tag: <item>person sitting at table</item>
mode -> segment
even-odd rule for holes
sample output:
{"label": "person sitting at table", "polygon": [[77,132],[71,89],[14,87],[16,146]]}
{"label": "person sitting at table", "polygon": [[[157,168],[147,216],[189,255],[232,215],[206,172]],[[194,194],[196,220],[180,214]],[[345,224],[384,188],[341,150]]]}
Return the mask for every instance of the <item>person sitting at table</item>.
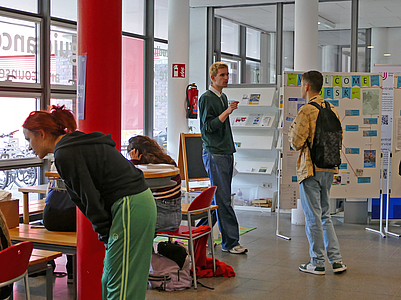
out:
{"label": "person sitting at table", "polygon": [[[156,201],[157,211],[156,232],[165,231],[173,231],[179,228],[182,219],[181,206],[181,178],[179,174],[170,179],[176,184],[169,187],[161,188],[152,190],[155,201]],[[141,164],[168,164],[176,166],[175,162],[169,155],[165,153],[163,148],[154,140],[146,136],[138,135],[129,139],[129,143],[127,150],[131,158],[131,162],[136,165]]]}
{"label": "person sitting at table", "polygon": [[[1,211],[0,212],[0,251],[1,251],[11,246],[11,242],[8,228],[6,223],[5,218]],[[7,299],[11,295],[13,288],[13,284],[8,285],[3,287],[0,287],[0,300]]]}
{"label": "person sitting at table", "polygon": [[29,143],[31,149],[42,159],[49,153],[54,153],[55,163],[58,173],[63,180],[71,199],[92,224],[94,231],[98,233],[99,240],[104,242],[106,248],[102,280],[102,300],[128,299],[132,300],[145,299],[156,221],[156,207],[152,192],[148,189],[142,172],[138,169],[116,149],[116,144],[110,136],[100,132],[84,133],[76,130],[77,124],[73,114],[63,106],[52,105],[49,111],[32,111],[23,124],[23,130],[25,138]]}

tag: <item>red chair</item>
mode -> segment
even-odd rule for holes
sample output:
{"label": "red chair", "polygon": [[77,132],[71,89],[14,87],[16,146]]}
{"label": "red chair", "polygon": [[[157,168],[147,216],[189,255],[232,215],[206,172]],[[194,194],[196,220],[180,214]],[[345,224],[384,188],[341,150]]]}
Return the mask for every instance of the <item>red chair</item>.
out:
{"label": "red chair", "polygon": [[30,296],[28,278],[28,274],[27,270],[29,263],[30,258],[33,248],[33,242],[26,241],[11,246],[1,251],[0,252],[0,264],[1,268],[0,277],[0,287],[6,286],[11,284],[23,278],[25,282],[26,295],[26,299],[30,300]]}
{"label": "red chair", "polygon": [[203,212],[207,212],[209,224],[212,224],[211,217],[211,204],[216,190],[216,186],[213,186],[204,191],[193,200],[188,209],[187,215],[188,219],[188,226],[181,225],[177,230],[168,232],[157,232],[156,235],[159,236],[167,237],[171,240],[172,239],[181,239],[188,240],[189,250],[191,256],[193,273],[194,281],[194,288],[197,289],[197,282],[195,262],[194,249],[194,241],[202,236],[209,235],[209,244],[211,249],[213,262],[213,274],[215,273],[216,269],[215,259],[214,255],[213,238],[213,234],[211,226],[203,226],[202,228],[194,226],[191,226],[191,216]]}

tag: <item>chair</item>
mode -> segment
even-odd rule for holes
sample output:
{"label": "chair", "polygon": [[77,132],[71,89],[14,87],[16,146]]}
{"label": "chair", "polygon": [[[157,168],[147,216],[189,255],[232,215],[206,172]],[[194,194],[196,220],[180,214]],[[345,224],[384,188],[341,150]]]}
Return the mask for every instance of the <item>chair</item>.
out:
{"label": "chair", "polygon": [[205,228],[203,230],[196,226],[192,226],[191,217],[192,215],[207,211],[208,219],[210,226],[212,224],[211,217],[211,204],[216,190],[216,186],[213,186],[204,191],[193,200],[188,209],[187,215],[188,219],[188,226],[181,225],[178,229],[174,231],[164,232],[157,232],[156,235],[161,236],[167,237],[171,240],[172,239],[181,239],[188,240],[189,250],[191,256],[193,272],[194,282],[194,288],[197,289],[197,282],[195,261],[194,246],[194,241],[202,236],[209,235],[209,244],[211,249],[213,262],[213,275],[216,270],[216,266],[214,253],[213,240],[213,234],[212,227],[208,226],[204,226]]}
{"label": "chair", "polygon": [[11,284],[23,278],[25,282],[26,295],[26,299],[30,300],[30,295],[28,279],[28,274],[27,270],[29,262],[33,247],[33,242],[26,241],[11,246],[1,251],[0,252],[0,265],[2,270],[0,273],[0,288]]}

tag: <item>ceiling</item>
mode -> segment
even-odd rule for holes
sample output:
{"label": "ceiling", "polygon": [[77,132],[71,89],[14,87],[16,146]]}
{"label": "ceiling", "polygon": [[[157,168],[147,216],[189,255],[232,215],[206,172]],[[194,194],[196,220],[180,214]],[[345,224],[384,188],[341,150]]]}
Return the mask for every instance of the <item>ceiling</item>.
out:
{"label": "ceiling", "polygon": [[[215,14],[228,19],[266,31],[275,31],[276,17],[275,19],[276,10],[274,5],[265,5],[278,2],[291,3],[284,6],[284,30],[294,31],[294,1],[286,0],[224,0],[190,0],[190,6],[194,7],[211,6],[216,7]],[[401,0],[359,0],[359,28],[386,27],[401,27]],[[351,1],[326,1],[319,2],[319,16],[324,18],[335,24],[335,29],[350,29],[351,21]],[[245,5],[242,7],[234,7],[232,6]],[[323,27],[318,29],[324,30],[328,28]],[[256,4],[261,4],[261,6],[253,6]]]}

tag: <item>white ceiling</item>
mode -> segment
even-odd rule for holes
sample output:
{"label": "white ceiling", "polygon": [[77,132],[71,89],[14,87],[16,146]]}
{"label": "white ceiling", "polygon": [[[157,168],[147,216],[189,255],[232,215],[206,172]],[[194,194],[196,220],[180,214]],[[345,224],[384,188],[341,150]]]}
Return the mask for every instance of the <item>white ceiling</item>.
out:
{"label": "white ceiling", "polygon": [[[256,6],[245,6],[252,4],[264,4],[280,2],[295,2],[290,0],[250,0],[246,1],[242,0],[190,0],[190,7],[212,6],[216,7],[215,14],[262,30],[271,31],[275,31],[275,25],[276,21],[275,14],[275,6],[266,5]],[[386,27],[401,27],[401,0],[360,0],[359,7],[359,28]],[[319,15],[336,24],[335,29],[350,29],[351,19],[351,1],[340,1],[326,2],[319,2]],[[284,30],[294,30],[294,4],[284,5]],[[244,7],[219,8],[226,6],[232,6],[245,5]]]}

